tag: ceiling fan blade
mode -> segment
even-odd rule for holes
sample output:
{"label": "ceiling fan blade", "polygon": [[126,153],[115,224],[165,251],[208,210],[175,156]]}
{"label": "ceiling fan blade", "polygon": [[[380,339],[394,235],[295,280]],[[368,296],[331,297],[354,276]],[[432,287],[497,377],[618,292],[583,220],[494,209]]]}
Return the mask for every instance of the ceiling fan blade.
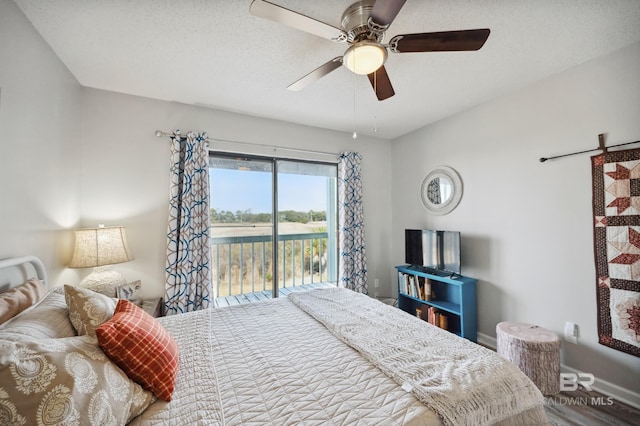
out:
{"label": "ceiling fan blade", "polygon": [[253,0],[250,6],[250,13],[255,16],[270,20],[299,30],[304,31],[329,40],[340,42],[346,41],[347,34],[342,30],[320,21],[314,19],[264,0]]}
{"label": "ceiling fan blade", "polygon": [[393,52],[397,53],[418,52],[457,51],[470,51],[479,50],[485,43],[490,33],[490,29],[475,29],[473,30],[451,31],[398,35],[394,36],[389,42],[389,49]]}
{"label": "ceiling fan blade", "polygon": [[391,97],[395,95],[395,93],[391,83],[388,75],[384,66],[382,66],[373,73],[367,75],[379,101],[382,101]]}
{"label": "ceiling fan blade", "polygon": [[327,62],[306,75],[295,82],[288,86],[288,90],[295,91],[301,90],[323,77],[340,67],[342,64],[342,55]]}
{"label": "ceiling fan blade", "polygon": [[373,22],[383,27],[388,27],[393,21],[407,0],[377,0],[374,5],[370,15]]}

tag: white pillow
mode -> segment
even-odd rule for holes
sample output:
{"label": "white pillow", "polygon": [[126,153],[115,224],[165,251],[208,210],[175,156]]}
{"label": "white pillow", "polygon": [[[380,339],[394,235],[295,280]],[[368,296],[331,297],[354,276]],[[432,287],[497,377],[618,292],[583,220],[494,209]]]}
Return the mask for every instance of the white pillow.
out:
{"label": "white pillow", "polygon": [[25,310],[0,326],[0,339],[11,340],[21,340],[25,339],[36,340],[51,338],[71,337],[76,335],[76,331],[70,322],[63,288],[58,287],[51,290],[35,305]]}

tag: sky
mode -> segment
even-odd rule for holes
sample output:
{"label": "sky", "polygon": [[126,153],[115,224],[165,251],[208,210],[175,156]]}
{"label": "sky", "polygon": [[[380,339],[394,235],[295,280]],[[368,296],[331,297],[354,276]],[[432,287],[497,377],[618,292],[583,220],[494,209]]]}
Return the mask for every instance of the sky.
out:
{"label": "sky", "polygon": [[[233,212],[249,210],[253,213],[271,213],[271,173],[265,172],[210,168],[211,193],[210,206],[218,211],[229,211]],[[326,177],[317,176],[286,174],[279,174],[279,211],[289,210],[306,212],[310,210],[319,211],[326,211]]]}

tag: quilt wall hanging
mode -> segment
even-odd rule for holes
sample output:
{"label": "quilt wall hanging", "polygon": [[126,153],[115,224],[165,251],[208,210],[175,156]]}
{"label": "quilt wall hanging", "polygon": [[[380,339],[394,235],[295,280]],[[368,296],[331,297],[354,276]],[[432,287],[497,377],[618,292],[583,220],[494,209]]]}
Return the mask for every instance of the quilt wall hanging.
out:
{"label": "quilt wall hanging", "polygon": [[640,148],[620,151],[608,151],[591,157],[592,164],[594,232],[594,244],[596,273],[597,305],[597,315],[599,343],[624,352],[640,357]]}

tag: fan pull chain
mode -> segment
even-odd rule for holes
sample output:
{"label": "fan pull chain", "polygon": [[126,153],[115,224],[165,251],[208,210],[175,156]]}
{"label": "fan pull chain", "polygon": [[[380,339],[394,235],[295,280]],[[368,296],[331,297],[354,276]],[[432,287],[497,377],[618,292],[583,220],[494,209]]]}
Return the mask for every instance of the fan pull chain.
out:
{"label": "fan pull chain", "polygon": [[[377,97],[377,71],[374,71],[374,92],[376,95]],[[374,126],[373,131],[376,132],[378,131],[377,126],[377,114],[374,114]],[[377,111],[377,103],[375,107]]]}
{"label": "fan pull chain", "polygon": [[352,73],[353,75],[352,79],[353,83],[353,128],[354,130],[352,136],[353,139],[356,139],[358,136],[356,132],[356,82],[355,73]]}

